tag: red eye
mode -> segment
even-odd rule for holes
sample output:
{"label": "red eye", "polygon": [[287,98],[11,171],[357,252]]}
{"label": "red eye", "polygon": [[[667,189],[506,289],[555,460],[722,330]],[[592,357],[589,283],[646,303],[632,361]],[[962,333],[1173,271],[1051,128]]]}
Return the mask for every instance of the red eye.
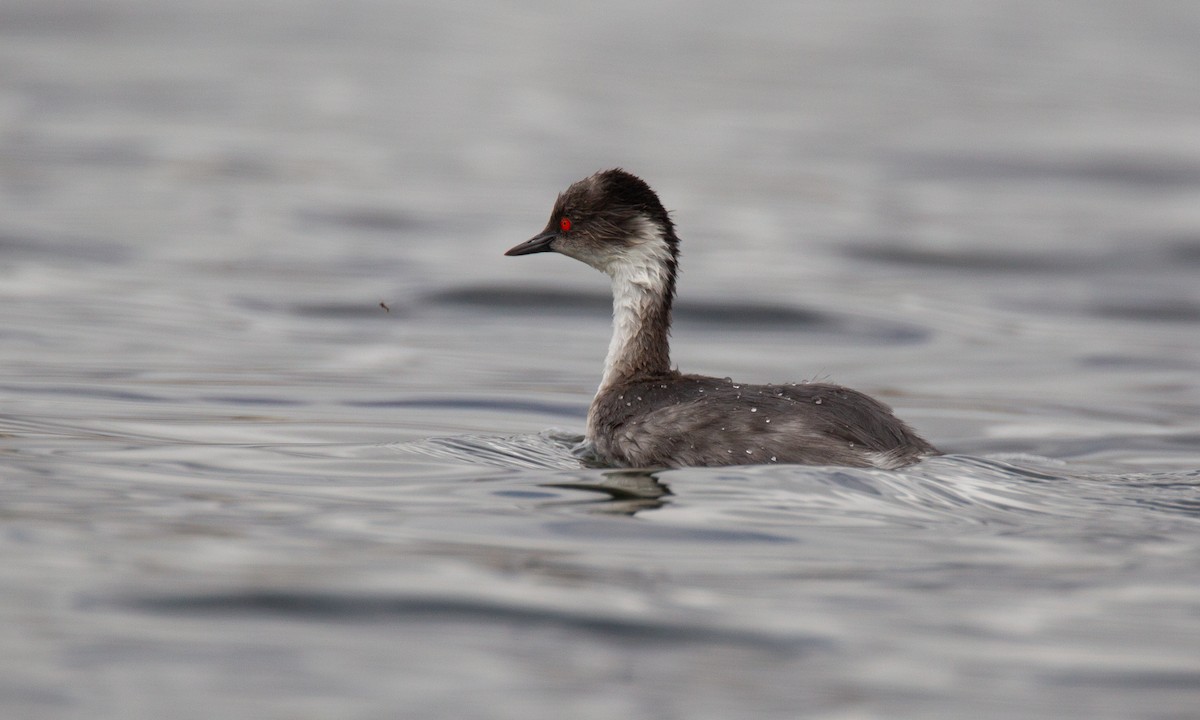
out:
{"label": "red eye", "polygon": [[571,230],[572,224],[570,219],[564,216],[560,220],[559,225],[561,232],[567,232]]}

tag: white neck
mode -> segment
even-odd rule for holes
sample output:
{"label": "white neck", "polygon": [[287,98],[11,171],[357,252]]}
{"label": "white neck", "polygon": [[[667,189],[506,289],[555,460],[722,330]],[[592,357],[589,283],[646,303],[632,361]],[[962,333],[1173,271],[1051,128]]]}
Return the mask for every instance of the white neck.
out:
{"label": "white neck", "polygon": [[[670,249],[659,228],[649,221],[642,219],[635,237],[635,242],[616,260],[607,264],[603,269],[610,275],[613,295],[613,331],[598,392],[603,390],[625,371],[634,366],[637,355],[647,349],[637,345],[649,342],[666,342],[665,332],[660,339],[645,336],[643,329],[662,303],[668,290]],[[667,355],[667,348],[662,348],[663,354]]]}

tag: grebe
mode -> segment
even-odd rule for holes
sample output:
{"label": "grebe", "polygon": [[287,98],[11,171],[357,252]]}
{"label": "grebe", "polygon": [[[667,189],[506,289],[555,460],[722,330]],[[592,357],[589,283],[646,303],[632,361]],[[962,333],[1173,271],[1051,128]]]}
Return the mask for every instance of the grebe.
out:
{"label": "grebe", "polygon": [[576,182],[558,197],[545,230],[504,253],[513,256],[555,251],[583,262],[611,276],[613,296],[613,331],[602,378],[587,415],[586,439],[601,460],[617,467],[668,467],[774,463],[899,468],[939,452],[894,415],[886,405],[862,393],[836,385],[820,383],[749,385],[712,377],[682,374],[671,368],[668,340],[678,264],[679,242],[672,221],[655,193],[643,180],[621,169],[610,169]]}

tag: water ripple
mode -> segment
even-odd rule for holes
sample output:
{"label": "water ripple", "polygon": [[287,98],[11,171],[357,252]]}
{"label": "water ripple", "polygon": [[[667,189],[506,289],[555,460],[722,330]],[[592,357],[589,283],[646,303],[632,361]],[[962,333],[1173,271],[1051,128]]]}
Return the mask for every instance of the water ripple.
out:
{"label": "water ripple", "polygon": [[311,620],[353,622],[375,621],[428,623],[439,622],[498,624],[512,628],[551,628],[594,636],[622,644],[708,644],[735,645],[791,654],[829,648],[829,642],[817,636],[800,636],[715,626],[703,623],[684,623],[652,618],[626,617],[552,607],[518,605],[487,600],[451,597],[351,595],[319,592],[258,590],[242,592],[150,597],[125,601],[125,605],[146,612],[193,616],[269,615]]}

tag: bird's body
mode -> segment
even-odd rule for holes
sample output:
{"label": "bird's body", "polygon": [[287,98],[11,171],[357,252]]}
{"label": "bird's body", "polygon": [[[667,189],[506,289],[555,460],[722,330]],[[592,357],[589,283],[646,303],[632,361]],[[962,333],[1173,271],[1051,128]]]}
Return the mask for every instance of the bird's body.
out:
{"label": "bird's body", "polygon": [[860,392],[825,383],[749,385],[711,377],[681,374],[670,366],[669,334],[678,262],[678,241],[673,224],[655,193],[639,178],[621,170],[607,170],[577,182],[559,197],[545,232],[508,251],[509,256],[551,251],[574,257],[611,276],[614,302],[614,327],[601,384],[588,412],[587,437],[599,459],[619,467],[667,467],[773,463],[792,463],[897,468],[938,452],[892,413],[886,405]]}

